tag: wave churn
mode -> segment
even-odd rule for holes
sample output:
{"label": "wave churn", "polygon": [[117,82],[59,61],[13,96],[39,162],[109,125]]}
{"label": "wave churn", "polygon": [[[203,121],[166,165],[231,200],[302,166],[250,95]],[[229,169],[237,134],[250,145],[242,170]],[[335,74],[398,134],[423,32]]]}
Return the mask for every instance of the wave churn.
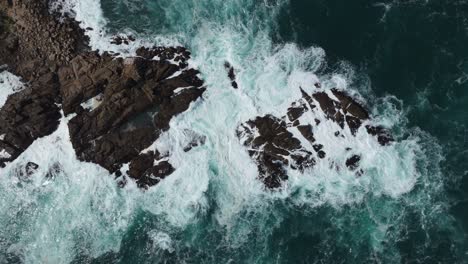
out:
{"label": "wave churn", "polygon": [[[302,247],[317,255],[315,260],[334,262],[338,256],[347,261],[362,259],[386,262],[402,261],[398,243],[403,240],[410,224],[418,226],[417,231],[427,236],[433,228],[452,233],[450,216],[445,215],[446,205],[439,166],[441,152],[431,136],[416,128],[408,128],[397,100],[390,96],[380,99],[381,104],[371,108],[379,123],[392,128],[398,142],[389,147],[380,147],[370,135],[364,133],[338,141],[330,137],[337,129],[331,121],[315,134],[328,148],[329,157],[306,173],[291,172],[289,182],[279,191],[266,191],[257,177],[257,168],[234,133],[239,124],[255,117],[267,114],[283,115],[291,103],[301,97],[299,87],[310,87],[319,79],[324,90],[339,88],[364,101],[359,91],[371,92],[370,87],[355,87],[353,81],[357,74],[348,64],[327,72],[325,51],[318,47],[301,49],[292,43],[278,43],[273,40],[277,29],[276,21],[281,9],[288,7],[288,1],[270,1],[236,0],[232,1],[204,0],[143,1],[73,0],[53,3],[50,9],[73,15],[87,31],[93,50],[119,52],[123,57],[134,55],[138,46],[169,45],[184,45],[192,51],[191,66],[199,69],[207,87],[203,100],[193,104],[189,110],[173,119],[170,128],[154,145],[158,150],[171,152],[170,160],[177,172],[144,193],[131,183],[123,189],[119,188],[105,170],[96,165],[78,162],[68,137],[67,118],[63,116],[59,128],[54,134],[38,140],[16,160],[0,171],[6,178],[0,185],[0,224],[5,227],[0,233],[0,250],[19,255],[25,263],[117,260],[123,262],[130,260],[145,262],[226,262],[230,260],[250,262],[291,262],[293,253],[287,245],[299,237],[307,241]],[[360,177],[330,169],[330,162],[343,162],[346,154],[333,146],[347,144],[364,156],[361,165],[365,173]],[[15,166],[31,160],[45,164],[29,183],[15,177]],[[190,152],[183,152],[189,129],[207,137],[205,145]],[[111,35],[120,34],[133,34],[138,39],[129,45],[114,45],[110,43]],[[236,69],[237,90],[232,88],[224,66],[226,60]],[[44,177],[53,166],[61,167],[53,179]],[[2,95],[12,86],[2,86],[0,91]],[[134,242],[140,247],[130,247]]]}

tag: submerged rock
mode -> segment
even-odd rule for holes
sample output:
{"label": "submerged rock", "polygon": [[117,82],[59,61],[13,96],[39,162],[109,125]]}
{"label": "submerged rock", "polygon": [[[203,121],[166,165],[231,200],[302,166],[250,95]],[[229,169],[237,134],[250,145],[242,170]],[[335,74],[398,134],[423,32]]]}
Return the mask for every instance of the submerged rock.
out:
{"label": "submerged rock", "polygon": [[15,175],[20,179],[26,181],[28,181],[30,177],[34,175],[37,171],[39,167],[39,165],[33,162],[28,162],[24,165],[21,165],[17,166],[14,170]]}
{"label": "submerged rock", "polygon": [[228,72],[228,76],[231,81],[231,86],[235,89],[239,88],[236,80],[236,76],[234,68],[229,62],[225,62],[224,66],[225,68]]}

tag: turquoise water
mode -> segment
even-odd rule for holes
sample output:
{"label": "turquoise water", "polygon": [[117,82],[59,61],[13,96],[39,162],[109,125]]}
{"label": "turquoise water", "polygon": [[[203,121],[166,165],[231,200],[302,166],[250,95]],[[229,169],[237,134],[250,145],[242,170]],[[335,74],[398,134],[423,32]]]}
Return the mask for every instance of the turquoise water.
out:
{"label": "turquoise water", "polygon": [[[373,1],[306,0],[230,0],[105,0],[97,1],[75,0],[69,6],[79,20],[95,29],[90,34],[93,47],[132,53],[134,48],[109,46],[107,36],[123,32],[135,35],[144,44],[183,44],[192,51],[192,65],[200,70],[208,89],[204,98],[171,123],[171,130],[157,142],[158,149],[170,151],[176,172],[154,188],[143,193],[130,184],[124,189],[119,189],[111,177],[96,165],[77,162],[68,140],[65,118],[56,133],[39,141],[6,170],[7,179],[0,183],[0,260],[10,263],[349,263],[466,263],[468,258],[467,229],[468,165],[467,161],[468,117],[467,67],[468,5],[461,1],[390,1],[377,3]],[[329,169],[329,162],[343,160],[343,153],[330,151],[328,160],[318,164],[313,171],[291,175],[289,184],[279,192],[266,191],[256,177],[256,168],[234,134],[240,122],[268,113],[281,116],[292,101],[299,96],[297,87],[308,85],[318,77],[326,90],[338,86],[366,102],[379,123],[390,128],[399,142],[388,148],[372,145],[365,136],[343,142],[362,152],[364,174],[359,178]],[[28,183],[15,178],[14,167],[30,159],[41,165],[41,171]],[[188,129],[207,137],[206,144],[188,153],[181,151]],[[236,68],[239,90],[232,89],[224,67],[226,59]],[[61,169],[53,179],[43,177],[57,163]],[[321,131],[316,136],[325,138],[330,131]]]}

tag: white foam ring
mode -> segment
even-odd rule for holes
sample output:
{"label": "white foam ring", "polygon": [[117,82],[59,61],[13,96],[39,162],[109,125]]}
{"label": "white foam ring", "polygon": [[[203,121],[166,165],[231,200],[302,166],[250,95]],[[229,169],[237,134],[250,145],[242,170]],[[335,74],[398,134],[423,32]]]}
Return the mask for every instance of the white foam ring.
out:
{"label": "white foam ring", "polygon": [[[22,253],[26,263],[66,263],[72,260],[76,243],[83,243],[90,256],[98,256],[107,251],[118,251],[122,237],[132,220],[136,211],[140,210],[163,217],[170,227],[181,228],[196,220],[197,216],[209,209],[208,190],[215,196],[217,206],[215,216],[217,223],[230,231],[245,210],[261,210],[263,204],[292,197],[291,203],[312,208],[326,204],[337,207],[347,204],[359,203],[368,195],[397,198],[413,189],[420,175],[416,169],[415,158],[421,151],[415,136],[384,148],[361,128],[355,137],[345,130],[345,138],[337,139],[333,133],[340,128],[319,113],[313,116],[302,116],[308,122],[318,117],[322,122],[321,129],[314,131],[315,136],[325,147],[327,158],[318,162],[314,168],[303,173],[292,170],[288,172],[290,177],[284,188],[276,192],[268,192],[257,178],[257,168],[234,132],[240,124],[250,119],[267,114],[283,117],[291,103],[301,97],[299,86],[312,93],[314,83],[321,81],[324,91],[336,87],[357,95],[349,84],[345,75],[319,76],[315,74],[325,62],[325,52],[317,47],[302,49],[293,44],[274,45],[270,37],[270,26],[284,1],[259,7],[251,0],[232,0],[227,8],[227,1],[185,0],[161,1],[167,19],[173,27],[173,35],[155,35],[137,39],[129,45],[112,45],[106,30],[106,22],[98,0],[58,0],[51,3],[52,10],[73,15],[86,31],[94,50],[119,52],[123,56],[133,56],[138,46],[185,44],[191,49],[193,59],[190,64],[201,71],[207,90],[202,99],[193,103],[189,110],[170,120],[170,130],[164,133],[151,148],[170,153],[169,160],[177,170],[156,186],[142,193],[131,181],[124,189],[119,189],[105,170],[94,164],[78,162],[69,139],[66,118],[62,119],[58,130],[51,135],[37,140],[16,160],[0,171],[8,179],[0,181],[0,223],[8,223],[14,217],[23,223],[0,230],[0,237],[18,236],[10,246],[10,251]],[[362,155],[361,167],[365,173],[358,178],[351,172],[330,168],[330,163],[343,164],[346,157],[343,144]],[[160,230],[150,234],[156,247],[170,252],[174,250],[170,236]],[[14,169],[30,161],[40,164],[38,172],[26,180],[17,177]],[[205,144],[188,152],[183,151],[189,135],[188,131],[207,137]],[[239,89],[232,88],[224,66],[226,60],[235,68]],[[18,80],[9,76],[7,88],[0,87],[0,101],[17,86]],[[397,113],[378,120],[390,126],[400,121]],[[254,15],[242,15],[250,8],[266,21],[249,21]],[[215,5],[216,11],[207,15],[201,7]],[[236,236],[245,238],[250,231],[235,229]],[[46,176],[51,168],[60,167],[53,178]],[[186,18],[178,14],[187,10],[187,21],[178,21]]]}

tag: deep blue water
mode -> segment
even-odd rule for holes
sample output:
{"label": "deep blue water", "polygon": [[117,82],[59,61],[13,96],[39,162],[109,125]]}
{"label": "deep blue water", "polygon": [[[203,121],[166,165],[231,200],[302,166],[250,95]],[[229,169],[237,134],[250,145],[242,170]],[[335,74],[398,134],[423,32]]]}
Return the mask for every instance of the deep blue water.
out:
{"label": "deep blue water", "polygon": [[[453,225],[457,227],[460,233],[459,241],[434,229],[431,241],[425,241],[427,248],[421,252],[416,252],[424,240],[418,232],[418,222],[408,223],[413,231],[399,241],[399,249],[404,255],[401,263],[465,263],[468,259],[467,243],[468,219],[468,122],[468,48],[468,3],[464,1],[429,0],[425,1],[346,1],[336,0],[310,1],[292,0],[290,8],[284,11],[281,21],[280,40],[293,41],[303,46],[316,45],[323,47],[330,58],[330,67],[343,59],[353,64],[363,76],[371,81],[372,89],[377,97],[391,94],[402,100],[402,107],[407,112],[408,126],[418,127],[435,137],[435,142],[441,145],[445,159],[440,163],[446,196],[449,201],[449,213],[455,218]],[[452,252],[458,248],[461,254],[457,259]]]}

